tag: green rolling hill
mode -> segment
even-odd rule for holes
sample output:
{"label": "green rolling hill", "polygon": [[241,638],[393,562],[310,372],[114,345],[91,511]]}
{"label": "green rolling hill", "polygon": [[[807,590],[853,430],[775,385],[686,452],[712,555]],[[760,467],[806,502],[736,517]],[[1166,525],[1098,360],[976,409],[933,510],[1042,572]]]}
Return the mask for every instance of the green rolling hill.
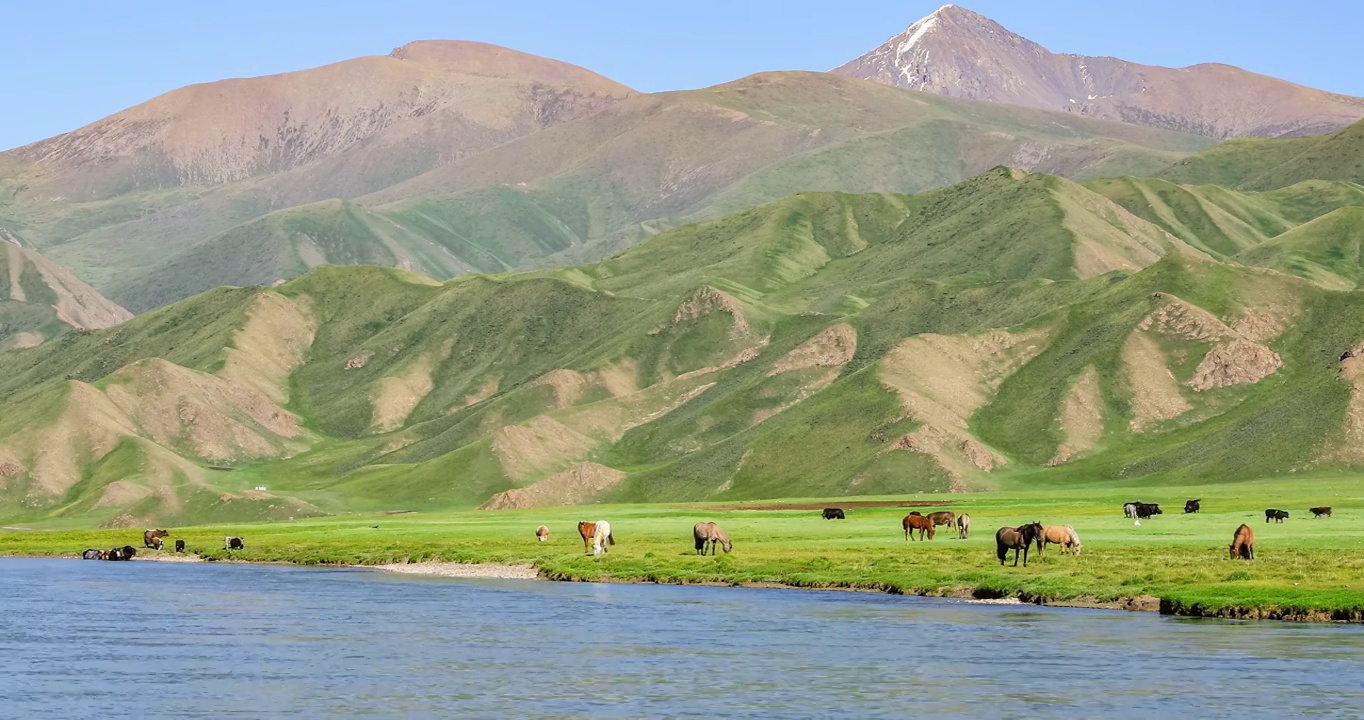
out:
{"label": "green rolling hill", "polygon": [[[0,354],[0,520],[38,525],[115,525],[282,518],[347,511],[536,506],[612,501],[739,499],[981,490],[1009,483],[1213,482],[1364,463],[1364,389],[1357,364],[1364,333],[1360,296],[1278,271],[1306,257],[1335,279],[1359,276],[1358,252],[1331,243],[1360,211],[1345,202],[1306,203],[1297,192],[1260,195],[1137,180],[1082,184],[1050,175],[998,168],[949,187],[917,193],[804,193],[660,233],[598,262],[568,268],[460,277],[442,284],[392,268],[327,265],[277,286],[211,289],[106,330],[64,335],[39,347]],[[363,208],[337,207],[366,224]]]}

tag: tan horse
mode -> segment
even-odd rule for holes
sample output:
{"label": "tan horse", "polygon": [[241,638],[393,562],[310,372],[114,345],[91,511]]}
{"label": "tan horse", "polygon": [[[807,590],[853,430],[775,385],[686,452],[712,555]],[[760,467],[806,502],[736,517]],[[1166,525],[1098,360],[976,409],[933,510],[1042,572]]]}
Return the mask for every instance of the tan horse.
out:
{"label": "tan horse", "polygon": [[962,513],[957,518],[956,524],[957,526],[959,539],[967,539],[969,535],[969,531],[971,520],[970,515],[966,513]]}
{"label": "tan horse", "polygon": [[537,528],[535,533],[538,541],[543,542],[547,541],[549,537],[549,531],[546,525],[542,525]]}
{"label": "tan horse", "polygon": [[956,519],[955,513],[951,511],[941,511],[931,513],[926,516],[929,521],[935,526],[947,526],[949,529],[955,525]]}
{"label": "tan horse", "polygon": [[578,529],[584,542],[585,554],[592,555],[592,547],[591,542],[595,534],[596,522],[578,522]]}
{"label": "tan horse", "polygon": [[1255,538],[1253,531],[1248,525],[1242,524],[1236,530],[1234,536],[1233,541],[1230,547],[1230,558],[1234,560],[1238,559],[1254,560],[1253,546]]}
{"label": "tan horse", "polygon": [[1044,550],[1046,544],[1057,544],[1063,546],[1061,551],[1079,553],[1080,547],[1078,535],[1070,525],[1065,526],[1043,526],[1042,535],[1043,544],[1039,551]]}
{"label": "tan horse", "polygon": [[923,540],[926,533],[928,539],[931,540],[935,537],[935,525],[926,517],[914,512],[909,515],[905,516],[902,522],[906,541],[912,539],[914,530],[919,532],[919,540]]}
{"label": "tan horse", "polygon": [[708,546],[711,555],[715,555],[716,544],[720,545],[727,554],[732,551],[732,543],[725,532],[715,522],[699,522],[694,525],[694,534],[695,548],[698,554],[705,555]]}

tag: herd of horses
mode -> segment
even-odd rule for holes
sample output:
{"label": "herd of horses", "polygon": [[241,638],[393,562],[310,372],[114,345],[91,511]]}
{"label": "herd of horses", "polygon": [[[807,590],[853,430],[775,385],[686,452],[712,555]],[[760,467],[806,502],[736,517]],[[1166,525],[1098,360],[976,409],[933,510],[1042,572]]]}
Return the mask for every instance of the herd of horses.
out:
{"label": "herd of horses", "polygon": [[[1079,535],[1071,525],[1044,526],[1037,521],[1016,527],[1000,527],[996,533],[996,553],[1001,565],[1006,564],[1008,551],[1014,551],[1014,568],[1021,562],[1027,568],[1029,549],[1035,545],[1040,558],[1048,544],[1060,545],[1063,553],[1079,554],[1082,548]],[[939,527],[955,528],[958,539],[968,539],[972,520],[969,514],[940,511],[924,514],[913,510],[901,520],[905,541],[933,540]],[[616,543],[610,523],[605,520],[578,522],[578,531],[583,540],[585,554],[600,558]],[[697,522],[693,528],[694,549],[698,555],[715,555],[718,547],[730,554],[734,545],[723,529],[715,522]],[[1231,559],[1254,560],[1255,533],[1244,522],[1236,529],[1229,550]],[[136,548],[127,545],[106,550],[87,548],[80,557],[87,560],[128,561],[136,555]],[[1140,520],[1163,514],[1158,504],[1135,501],[1123,504],[1124,517]],[[163,529],[146,529],[143,535],[144,548],[161,550],[170,532]],[[1265,522],[1282,522],[1290,518],[1289,512],[1272,508],[1265,510]],[[224,550],[244,550],[245,542],[242,536],[226,536]],[[826,520],[847,519],[843,508],[825,508],[820,515]],[[1308,508],[1314,518],[1331,517],[1332,509],[1329,505]],[[1187,500],[1183,509],[1186,514],[1201,513],[1201,499]],[[538,542],[549,540],[549,527],[540,524],[534,532]],[[185,540],[177,539],[174,544],[175,553],[185,553]]]}
{"label": "herd of horses", "polygon": [[[136,553],[136,548],[126,545],[105,551],[95,548],[86,549],[81,555],[82,559],[90,560],[123,561],[132,560]],[[172,535],[169,531],[162,529],[146,529],[143,535],[144,549],[162,550],[164,546],[164,539]],[[224,550],[237,550],[244,549],[244,539],[240,536],[226,536],[224,540]],[[178,554],[186,553],[186,545],[184,539],[176,539],[174,543],[174,552]]]}

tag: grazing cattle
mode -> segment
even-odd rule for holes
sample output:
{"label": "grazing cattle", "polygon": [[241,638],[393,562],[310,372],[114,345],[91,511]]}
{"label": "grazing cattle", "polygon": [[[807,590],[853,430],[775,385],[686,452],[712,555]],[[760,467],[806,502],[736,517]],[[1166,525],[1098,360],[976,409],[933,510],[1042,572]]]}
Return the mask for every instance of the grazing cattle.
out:
{"label": "grazing cattle", "polygon": [[157,550],[161,550],[163,546],[163,540],[161,536],[153,536],[151,539],[151,547]]}
{"label": "grazing cattle", "polygon": [[592,522],[578,522],[578,528],[580,535],[583,539],[584,543],[585,554],[591,554],[591,542],[595,533],[596,523]]}
{"label": "grazing cattle", "polygon": [[237,550],[244,549],[244,539],[239,536],[227,536],[225,539],[225,550]]}
{"label": "grazing cattle", "polygon": [[938,511],[930,514],[926,516],[931,523],[935,526],[946,526],[949,528],[955,524],[956,516],[952,511]]}
{"label": "grazing cattle", "polygon": [[1154,515],[1164,514],[1157,504],[1138,503],[1136,509],[1136,515],[1138,519],[1148,519]]}
{"label": "grazing cattle", "polygon": [[918,514],[911,514],[904,517],[902,523],[904,530],[906,541],[912,539],[914,531],[918,531],[919,535],[919,540],[923,540],[926,533],[929,540],[933,539],[935,532],[935,527],[929,518]]}
{"label": "grazing cattle", "polygon": [[595,523],[593,535],[593,556],[598,557],[607,552],[607,546],[615,544],[610,524],[604,520],[600,520]]}
{"label": "grazing cattle", "polygon": [[185,541],[182,539],[177,539],[175,542],[175,553],[183,553],[185,550]]}
{"label": "grazing cattle", "polygon": [[846,519],[844,511],[840,508],[825,508],[822,513],[822,518],[828,520],[837,519]]}
{"label": "grazing cattle", "polygon": [[969,529],[971,520],[969,514],[963,513],[957,517],[957,526],[959,535],[959,539],[967,539],[969,534]]}
{"label": "grazing cattle", "polygon": [[1230,547],[1230,558],[1234,560],[1237,559],[1254,560],[1253,546],[1255,537],[1252,529],[1247,524],[1241,524],[1234,533],[1233,541]]}
{"label": "grazing cattle", "polygon": [[1201,499],[1187,500],[1184,507],[1185,514],[1200,513],[1201,511]]}
{"label": "grazing cattle", "polygon": [[536,530],[535,534],[539,542],[544,542],[548,540],[549,532],[547,526],[541,525]]}
{"label": "grazing cattle", "polygon": [[694,525],[694,534],[695,548],[698,554],[705,555],[708,546],[711,556],[715,555],[716,545],[720,545],[727,554],[732,551],[732,543],[725,532],[715,522],[699,522]]}
{"label": "grazing cattle", "polygon": [[149,529],[144,531],[144,548],[160,547],[153,542],[160,538],[164,538],[170,535],[168,531],[161,529]]}
{"label": "grazing cattle", "polygon": [[1124,516],[1127,518],[1137,518],[1137,510],[1140,503],[1125,503],[1123,507]]}
{"label": "grazing cattle", "polygon": [[1061,545],[1063,552],[1079,552],[1079,539],[1072,526],[1044,526],[1041,533],[1039,547],[1039,552],[1044,550],[1046,544],[1054,544]]}
{"label": "grazing cattle", "polygon": [[1327,506],[1310,508],[1310,512],[1313,514],[1314,518],[1327,517],[1331,517],[1332,511],[1332,507]]}
{"label": "grazing cattle", "polygon": [[1002,527],[996,533],[997,555],[1002,567],[1005,563],[1009,549],[1015,550],[1015,557],[1014,567],[1018,567],[1019,551],[1022,550],[1023,566],[1027,567],[1027,557],[1030,545],[1036,542],[1041,549],[1042,541],[1040,536],[1042,529],[1041,523],[1032,523],[1015,528],[1009,527]]}
{"label": "grazing cattle", "polygon": [[82,559],[89,560],[100,560],[104,559],[104,552],[98,549],[91,548],[86,550],[82,553]]}
{"label": "grazing cattle", "polygon": [[1280,523],[1289,518],[1289,512],[1275,509],[1267,509],[1265,512],[1266,523],[1268,523],[1272,520]]}

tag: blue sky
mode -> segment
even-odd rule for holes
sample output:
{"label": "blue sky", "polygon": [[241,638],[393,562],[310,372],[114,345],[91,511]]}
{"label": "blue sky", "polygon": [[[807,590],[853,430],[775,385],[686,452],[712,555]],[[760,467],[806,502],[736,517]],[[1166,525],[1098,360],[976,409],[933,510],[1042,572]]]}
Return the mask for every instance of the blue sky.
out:
{"label": "blue sky", "polygon": [[[676,3],[528,0],[510,3],[439,0],[291,0],[85,2],[52,0],[9,4],[2,15],[6,30],[0,46],[0,149],[14,147],[72,129],[175,88],[192,83],[302,69],[363,55],[382,54],[415,39],[467,39],[494,43],[579,64],[643,91],[704,87],[764,70],[796,69],[825,70],[862,54],[941,5],[941,0],[830,2],[704,0]],[[1117,5],[1103,0],[964,0],[960,5],[986,15],[1055,51],[1117,56],[1137,62],[1175,66],[1218,61],[1344,94],[1364,95],[1364,75],[1356,48],[1364,17],[1364,4],[1353,0],[1285,3],[1265,0],[1153,0]]]}

